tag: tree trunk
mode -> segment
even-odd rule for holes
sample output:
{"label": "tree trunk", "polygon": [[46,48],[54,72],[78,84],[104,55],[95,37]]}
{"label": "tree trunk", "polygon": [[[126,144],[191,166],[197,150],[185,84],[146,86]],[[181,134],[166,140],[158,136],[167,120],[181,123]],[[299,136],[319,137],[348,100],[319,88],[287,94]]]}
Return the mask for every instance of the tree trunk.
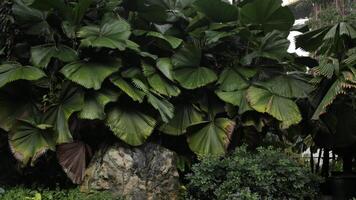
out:
{"label": "tree trunk", "polygon": [[325,148],[324,151],[323,158],[323,162],[321,174],[324,177],[329,177],[329,149]]}
{"label": "tree trunk", "polygon": [[352,162],[353,158],[352,154],[348,153],[346,153],[343,157],[343,172],[346,173],[352,173]]}

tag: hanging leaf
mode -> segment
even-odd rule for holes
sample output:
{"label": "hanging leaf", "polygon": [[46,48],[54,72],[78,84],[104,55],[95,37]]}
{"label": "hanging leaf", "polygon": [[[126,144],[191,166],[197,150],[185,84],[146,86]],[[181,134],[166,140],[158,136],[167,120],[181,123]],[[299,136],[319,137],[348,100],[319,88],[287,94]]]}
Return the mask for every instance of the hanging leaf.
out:
{"label": "hanging leaf", "polygon": [[151,93],[148,93],[147,96],[147,100],[155,109],[159,111],[161,117],[164,122],[168,122],[169,120],[173,118],[174,114],[174,107],[170,102],[163,98],[157,96]]}
{"label": "hanging leaf", "polygon": [[67,19],[71,18],[72,17],[70,8],[65,4],[65,1],[61,0],[31,0],[31,7],[41,10],[46,11],[53,9],[58,10],[61,15]]}
{"label": "hanging leaf", "polygon": [[304,50],[309,52],[312,51],[316,51],[321,45],[323,41],[323,39],[325,35],[328,31],[329,27],[325,27],[318,29],[309,31],[300,35],[296,36],[295,45],[296,43],[296,48],[300,48]]}
{"label": "hanging leaf", "polygon": [[345,22],[341,22],[331,26],[323,27],[319,29],[310,31],[296,37],[296,47],[299,47],[307,51],[315,51],[315,55],[321,55],[325,56],[329,55],[338,54],[345,52],[349,49],[349,43],[353,44],[353,41],[356,37],[356,29],[351,25]]}
{"label": "hanging leaf", "polygon": [[81,184],[84,178],[85,174],[86,164],[87,166],[88,161],[92,155],[91,148],[86,144],[83,142],[77,141],[75,142],[62,144],[57,146],[56,150],[59,163],[62,167],[64,171],[74,184]]}
{"label": "hanging leaf", "polygon": [[38,35],[43,36],[47,36],[51,33],[50,26],[46,21],[48,13],[32,8],[25,4],[23,1],[19,0],[14,0],[14,3],[12,8],[13,14],[17,23],[19,23],[28,27],[26,30],[26,34],[38,36]]}
{"label": "hanging leaf", "polygon": [[76,51],[64,45],[60,45],[56,46],[55,44],[44,44],[46,45],[41,45],[32,47],[31,50],[31,61],[33,65],[42,68],[47,68],[47,67],[49,63],[52,58],[56,58],[64,62],[70,62],[74,61],[78,59],[78,56]]}
{"label": "hanging leaf", "polygon": [[118,87],[125,93],[135,101],[142,103],[145,96],[145,93],[131,84],[126,81],[118,75],[115,75],[110,78],[110,80],[111,82]]}
{"label": "hanging leaf", "polygon": [[72,136],[69,129],[68,121],[70,117],[73,113],[82,109],[84,102],[84,96],[82,91],[74,86],[66,83],[62,89],[59,99],[56,105],[49,108],[45,114],[46,122],[49,124],[53,124],[55,132],[58,135],[56,143],[58,144],[67,143],[72,141]]}
{"label": "hanging leaf", "polygon": [[32,122],[23,120],[19,120],[15,126],[14,125],[9,134],[9,142],[11,150],[16,159],[20,161],[22,164],[26,165],[30,162],[32,166],[37,159],[49,150],[55,150],[55,139],[53,131],[52,126],[48,124],[39,124]]}
{"label": "hanging leaf", "polygon": [[120,92],[117,92],[112,90],[106,89],[101,89],[103,90],[95,91],[90,91],[86,92],[85,96],[84,101],[83,109],[79,112],[78,117],[82,119],[87,119],[92,120],[97,119],[104,120],[106,116],[105,112],[105,107],[108,103],[117,101],[118,97],[120,96]]}
{"label": "hanging leaf", "polygon": [[128,144],[134,146],[138,146],[144,143],[146,139],[150,136],[154,129],[156,124],[156,120],[152,117],[141,112],[135,109],[127,109],[116,107],[109,111],[106,123],[116,136]]}
{"label": "hanging leaf", "polygon": [[236,67],[228,67],[230,68],[225,68],[221,74],[220,73],[219,79],[216,83],[220,85],[219,88],[220,90],[225,91],[230,91],[241,90],[249,86],[250,84],[247,80],[252,77],[256,74],[256,71],[255,71],[251,69],[243,69]]}
{"label": "hanging leaf", "polygon": [[136,0],[138,13],[142,18],[151,22],[161,22],[159,23],[168,22],[176,22],[180,17],[184,17],[184,9],[190,5],[191,5],[194,0],[140,0]]}
{"label": "hanging leaf", "polygon": [[250,24],[261,25],[263,29],[267,32],[274,30],[289,31],[292,27],[294,23],[294,18],[293,14],[288,7],[282,7],[282,0],[255,0],[246,4],[241,8],[240,13],[241,21],[246,24]]}
{"label": "hanging leaf", "polygon": [[13,62],[12,63],[8,63],[0,65],[0,88],[4,86],[8,83],[13,82],[19,80],[28,80],[30,81],[37,80],[46,76],[44,72],[41,70],[35,67],[29,66],[23,66],[17,63]]}
{"label": "hanging leaf", "polygon": [[296,78],[296,77],[285,75],[281,75],[268,80],[268,81],[261,83],[261,85],[262,85],[273,93],[278,95],[281,96],[289,98],[306,98],[313,89],[312,85],[311,85],[305,81]]}
{"label": "hanging leaf", "polygon": [[316,120],[319,119],[319,116],[325,113],[328,106],[331,105],[338,95],[343,94],[345,93],[346,89],[352,88],[356,88],[356,86],[355,84],[347,83],[345,79],[342,77],[341,77],[335,81],[330,87],[322,99],[314,113],[312,117],[312,119]]}
{"label": "hanging leaf", "polygon": [[238,8],[235,6],[223,1],[219,0],[198,0],[194,2],[194,4],[200,12],[204,13],[208,18],[215,22],[225,22],[236,21],[237,23],[238,15]]}
{"label": "hanging leaf", "polygon": [[230,141],[231,136],[234,130],[235,124],[234,122],[228,119],[224,118],[218,118],[213,121],[209,122],[203,122],[199,124],[192,126],[187,130],[191,133],[188,137],[188,144],[190,148],[194,152],[199,155],[222,155],[225,153]]}
{"label": "hanging leaf", "polygon": [[145,35],[148,36],[161,39],[169,43],[172,48],[174,49],[178,48],[182,43],[184,41],[180,39],[173,36],[167,35],[163,35],[162,33],[150,31],[151,32],[149,32]]}
{"label": "hanging leaf", "polygon": [[121,66],[121,62],[103,63],[98,63],[79,61],[80,62],[75,62],[65,65],[60,71],[66,78],[83,86],[88,89],[93,89],[97,90],[101,88],[101,85],[105,79],[113,73],[117,71],[118,71]]}
{"label": "hanging leaf", "polygon": [[251,64],[253,59],[261,57],[275,60],[279,61],[286,57],[288,54],[287,50],[288,50],[290,43],[290,42],[285,36],[285,35],[278,31],[275,30],[271,32],[266,34],[263,38],[259,38],[254,47],[254,51],[243,58],[242,63],[246,65],[250,65]]}
{"label": "hanging leaf", "polygon": [[222,100],[235,106],[238,106],[239,108],[238,113],[241,114],[242,114],[247,111],[253,110],[250,106],[246,97],[247,93],[247,90],[245,89],[243,90],[239,90],[227,92],[223,91],[216,91],[217,96]]}
{"label": "hanging leaf", "polygon": [[142,66],[144,75],[147,77],[147,80],[151,87],[156,91],[161,94],[169,97],[174,96],[178,96],[180,93],[180,89],[177,87],[171,82],[170,82],[160,75],[156,69],[152,66],[144,63]]}
{"label": "hanging leaf", "polygon": [[77,35],[81,40],[81,45],[85,47],[103,47],[113,49],[118,49],[121,51],[125,50],[127,47],[133,45],[128,40],[131,34],[130,26],[127,22],[122,19],[117,20],[113,20],[105,22],[99,26],[85,26],[80,29]]}
{"label": "hanging leaf", "polygon": [[173,66],[171,62],[171,59],[169,58],[161,58],[157,59],[156,67],[162,72],[165,77],[172,81],[174,80],[173,75]]}
{"label": "hanging leaf", "polygon": [[167,123],[164,123],[164,124],[160,126],[159,130],[167,134],[177,136],[185,134],[188,127],[192,125],[203,121],[203,115],[194,105],[190,104],[185,104],[183,105],[177,106],[174,113],[174,117]]}
{"label": "hanging leaf", "polygon": [[85,15],[85,14],[90,6],[93,2],[93,0],[78,0],[78,2],[72,10],[73,15],[73,19],[72,19],[74,24],[79,24],[82,20]]}
{"label": "hanging leaf", "polygon": [[301,121],[302,118],[298,107],[294,101],[290,99],[276,95],[265,89],[259,88],[260,87],[251,86],[247,91],[247,98],[249,102],[251,107],[257,111],[263,113],[267,113],[269,114],[278,120],[282,122],[282,128],[287,128],[292,125],[297,124]]}
{"label": "hanging leaf", "polygon": [[214,71],[208,68],[200,66],[201,56],[201,50],[196,47],[192,46],[186,47],[181,48],[177,53],[173,55],[172,59],[172,63],[174,67],[174,78],[179,82],[181,86],[187,89],[195,89],[204,86],[217,80],[217,76]]}

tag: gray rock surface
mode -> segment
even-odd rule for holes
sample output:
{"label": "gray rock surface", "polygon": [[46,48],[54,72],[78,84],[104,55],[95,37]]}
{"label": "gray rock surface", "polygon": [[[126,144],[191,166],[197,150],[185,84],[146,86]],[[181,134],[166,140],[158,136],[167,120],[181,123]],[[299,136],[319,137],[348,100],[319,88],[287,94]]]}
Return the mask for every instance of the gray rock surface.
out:
{"label": "gray rock surface", "polygon": [[175,164],[176,160],[175,153],[156,144],[149,143],[139,147],[131,147],[118,143],[111,146],[101,148],[94,156],[86,172],[85,178],[81,188],[82,191],[101,190],[111,191],[114,195],[123,196],[127,199],[138,200],[171,200],[178,199],[179,189],[179,175]]}

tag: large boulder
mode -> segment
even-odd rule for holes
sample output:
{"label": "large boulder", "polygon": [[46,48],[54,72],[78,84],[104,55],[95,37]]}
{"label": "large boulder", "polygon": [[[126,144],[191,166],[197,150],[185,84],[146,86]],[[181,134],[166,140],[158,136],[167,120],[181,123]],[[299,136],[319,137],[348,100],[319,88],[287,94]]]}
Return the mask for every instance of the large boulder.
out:
{"label": "large boulder", "polygon": [[94,156],[86,172],[85,178],[81,188],[82,191],[102,190],[111,191],[114,195],[127,197],[125,199],[140,200],[153,200],[168,199],[173,200],[178,198],[179,190],[179,175],[176,166],[176,157],[175,153],[156,144],[149,143],[139,147],[131,147],[117,143],[113,145],[101,148]]}

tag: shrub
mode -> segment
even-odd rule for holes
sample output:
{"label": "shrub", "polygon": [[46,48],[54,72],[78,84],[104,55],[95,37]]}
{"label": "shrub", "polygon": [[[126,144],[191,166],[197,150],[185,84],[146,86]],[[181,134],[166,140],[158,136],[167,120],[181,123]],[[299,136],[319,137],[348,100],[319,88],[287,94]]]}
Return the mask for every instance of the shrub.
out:
{"label": "shrub", "polygon": [[[280,0],[257,0],[245,2],[236,6],[220,0],[170,0],[164,1],[138,0],[6,0],[0,10],[0,36],[0,128],[6,132],[5,142],[9,145],[15,158],[24,166],[34,166],[46,152],[55,151],[60,164],[74,184],[83,181],[83,172],[97,143],[105,142],[108,134],[132,146],[138,146],[160,135],[172,136],[170,144],[177,144],[176,136],[186,137],[178,144],[199,155],[211,154],[223,155],[230,144],[230,138],[235,135],[236,119],[251,112],[257,115],[253,121],[271,121],[271,129],[282,132],[284,128],[297,124],[303,119],[296,100],[303,99],[313,89],[305,78],[306,66],[294,62],[294,55],[288,54],[289,43],[287,36],[295,20],[289,8],[280,6]],[[228,105],[231,110],[224,110]]]}
{"label": "shrub", "polygon": [[20,200],[24,199],[33,200],[124,200],[120,197],[113,197],[110,193],[106,192],[96,192],[89,194],[81,193],[78,188],[70,189],[60,189],[58,188],[53,190],[44,188],[36,188],[16,187],[12,187],[14,188],[2,189],[2,191],[0,187],[0,200]]}
{"label": "shrub", "polygon": [[308,168],[302,165],[294,159],[279,150],[268,148],[259,148],[256,153],[247,151],[246,147],[241,147],[235,151],[232,155],[222,159],[215,157],[209,157],[203,158],[201,162],[192,167],[193,173],[188,175],[188,196],[192,199],[216,199],[220,200],[233,199],[246,199],[250,200],[257,199],[313,199],[318,193],[319,184],[321,179],[309,172]]}

